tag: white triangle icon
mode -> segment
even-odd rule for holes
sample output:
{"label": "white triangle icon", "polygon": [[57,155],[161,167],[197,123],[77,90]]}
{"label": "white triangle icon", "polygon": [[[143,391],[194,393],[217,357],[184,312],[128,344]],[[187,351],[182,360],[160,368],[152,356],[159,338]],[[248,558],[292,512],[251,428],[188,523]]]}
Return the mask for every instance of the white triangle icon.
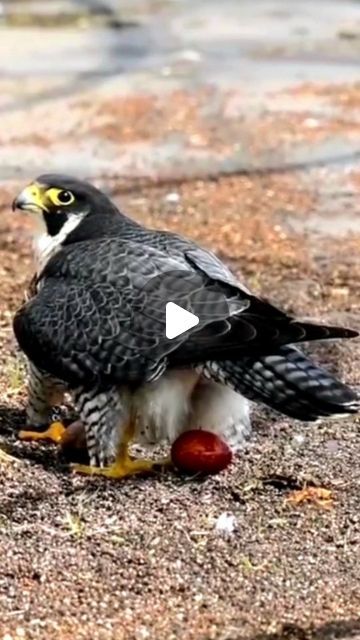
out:
{"label": "white triangle icon", "polygon": [[166,338],[172,339],[192,328],[199,323],[199,318],[194,314],[189,312],[183,308],[172,302],[166,303]]}

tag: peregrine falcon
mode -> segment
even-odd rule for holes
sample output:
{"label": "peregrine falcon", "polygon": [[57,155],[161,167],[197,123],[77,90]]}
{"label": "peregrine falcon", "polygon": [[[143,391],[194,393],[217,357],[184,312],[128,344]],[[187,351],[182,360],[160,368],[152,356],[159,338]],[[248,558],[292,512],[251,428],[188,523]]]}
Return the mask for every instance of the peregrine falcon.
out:
{"label": "peregrine falcon", "polygon": [[[354,392],[308,358],[294,345],[305,341],[356,337],[358,333],[349,329],[297,321],[265,300],[249,292],[213,253],[174,233],[148,229],[123,214],[105,194],[90,184],[67,176],[44,174],[23,190],[13,203],[13,207],[31,212],[41,222],[37,245],[38,268],[32,295],[16,314],[14,320],[15,335],[30,364],[30,373],[27,423],[38,426],[49,424],[52,404],[66,391],[70,392],[85,429],[90,465],[77,467],[83,473],[94,473],[117,478],[151,469],[153,461],[130,458],[128,447],[131,441],[154,443],[165,439],[171,442],[184,430],[202,427],[218,433],[235,449],[250,430],[248,399],[265,404],[288,416],[305,421],[313,421],[325,416],[355,413],[360,407],[359,399]],[[171,340],[165,336],[165,305],[169,300],[198,315],[200,323]]]}

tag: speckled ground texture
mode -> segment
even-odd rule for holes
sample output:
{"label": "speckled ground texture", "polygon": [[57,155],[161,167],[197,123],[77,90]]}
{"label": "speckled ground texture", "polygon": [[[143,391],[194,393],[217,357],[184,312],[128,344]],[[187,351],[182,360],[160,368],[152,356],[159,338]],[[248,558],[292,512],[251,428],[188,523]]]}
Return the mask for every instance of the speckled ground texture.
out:
{"label": "speckled ground texture", "polygon": [[[222,2],[107,3],[105,15],[85,17],[75,2],[53,2],[63,16],[57,28],[46,14],[50,3],[36,3],[44,9],[40,27],[23,12],[28,3],[6,3],[1,29],[5,73],[1,76],[0,181],[0,444],[19,461],[0,465],[0,640],[255,640],[360,638],[360,448],[359,417],[307,426],[255,407],[253,414],[254,436],[227,471],[210,478],[184,478],[174,472],[116,482],[75,476],[54,446],[19,442],[16,435],[24,420],[24,375],[11,332],[11,320],[33,269],[27,219],[10,211],[10,202],[22,184],[45,170],[66,170],[91,178],[115,197],[121,207],[146,224],[177,230],[213,249],[255,290],[298,316],[360,327],[360,159],[360,73],[360,6],[355,2],[281,3]],[[359,390],[360,341],[311,347],[315,357]],[[292,491],[310,484],[332,491],[333,503],[328,509],[312,503],[294,505],[286,500]],[[215,524],[224,512],[232,516],[233,532],[220,532]],[[5,51],[14,43],[12,63]],[[122,19],[129,27],[119,28]]]}

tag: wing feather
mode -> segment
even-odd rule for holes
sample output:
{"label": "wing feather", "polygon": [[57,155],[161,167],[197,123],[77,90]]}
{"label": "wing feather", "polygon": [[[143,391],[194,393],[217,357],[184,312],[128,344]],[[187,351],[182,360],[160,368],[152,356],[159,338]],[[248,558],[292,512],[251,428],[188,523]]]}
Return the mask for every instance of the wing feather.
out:
{"label": "wing feather", "polygon": [[[140,384],[159,375],[166,366],[189,366],[215,359],[236,358],[243,354],[266,351],[278,345],[335,335],[332,329],[298,323],[268,303],[253,296],[238,284],[226,267],[209,253],[201,250],[179,251],[170,254],[161,248],[142,243],[114,238],[86,241],[66,246],[47,263],[41,276],[38,293],[21,308],[14,318],[14,331],[22,349],[37,367],[73,385],[100,386],[127,383]],[[165,338],[165,303],[170,300],[190,310],[201,310],[199,325],[172,340]],[[357,334],[338,329],[338,335],[344,337]]]}

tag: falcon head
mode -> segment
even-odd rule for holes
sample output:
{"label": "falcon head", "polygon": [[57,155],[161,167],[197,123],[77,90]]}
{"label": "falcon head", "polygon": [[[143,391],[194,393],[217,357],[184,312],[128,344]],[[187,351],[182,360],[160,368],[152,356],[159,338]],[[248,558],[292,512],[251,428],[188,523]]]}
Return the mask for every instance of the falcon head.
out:
{"label": "falcon head", "polygon": [[48,234],[55,237],[70,218],[74,221],[74,226],[86,216],[103,212],[118,211],[106,195],[89,183],[68,176],[57,174],[46,174],[39,177],[22,191],[13,202],[13,210],[18,209],[28,211],[42,216]]}

